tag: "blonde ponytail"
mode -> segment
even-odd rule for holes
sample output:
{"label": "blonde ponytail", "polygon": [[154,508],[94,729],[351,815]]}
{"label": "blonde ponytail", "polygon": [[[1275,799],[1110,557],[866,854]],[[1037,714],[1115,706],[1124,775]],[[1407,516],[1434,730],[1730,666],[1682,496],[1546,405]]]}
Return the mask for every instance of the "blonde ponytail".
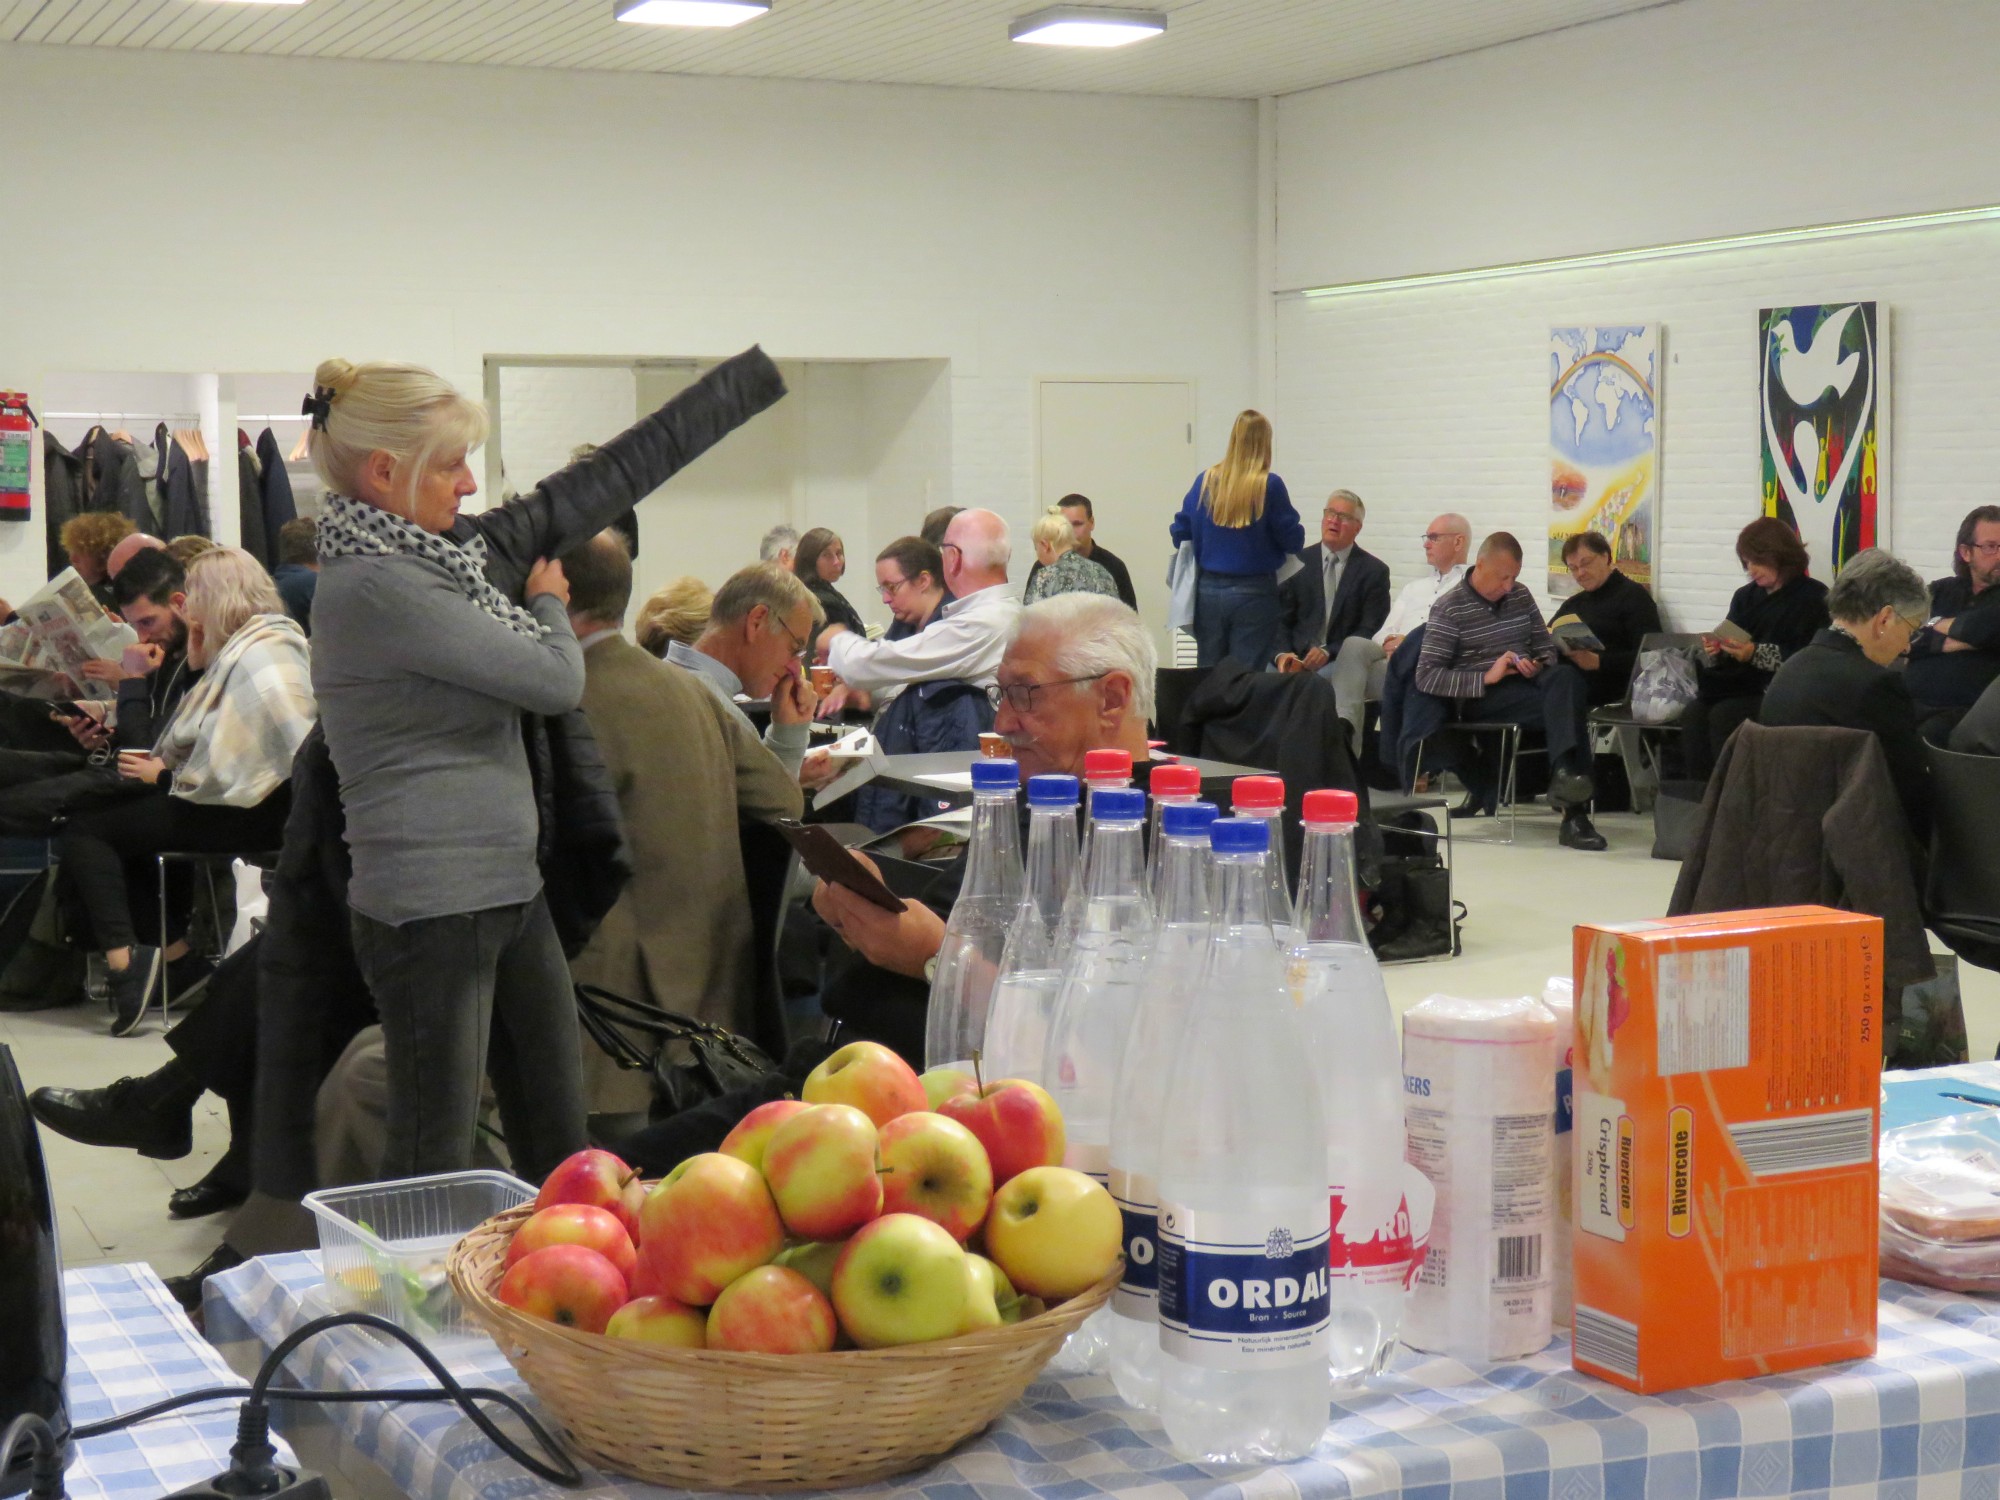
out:
{"label": "blonde ponytail", "polygon": [[1216,526],[1241,529],[1261,519],[1272,454],[1272,430],[1268,418],[1254,410],[1244,410],[1235,421],[1224,459],[1205,472],[1201,499]]}
{"label": "blonde ponytail", "polygon": [[316,419],[309,437],[309,454],[320,480],[336,493],[353,498],[371,453],[388,452],[398,463],[397,504],[412,504],[416,482],[441,453],[467,451],[483,442],[489,429],[485,409],[435,373],[415,365],[391,362],[352,363],[336,358],[323,361],[314,374],[314,397],[326,402],[323,422]]}

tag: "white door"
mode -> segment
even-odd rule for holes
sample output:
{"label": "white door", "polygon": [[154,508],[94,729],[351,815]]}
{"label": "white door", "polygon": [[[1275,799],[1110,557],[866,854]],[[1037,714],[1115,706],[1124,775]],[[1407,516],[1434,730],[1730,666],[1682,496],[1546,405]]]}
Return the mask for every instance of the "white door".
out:
{"label": "white door", "polygon": [[1096,521],[1095,539],[1123,560],[1129,569],[1142,618],[1152,628],[1165,660],[1167,651],[1165,574],[1172,555],[1167,529],[1198,469],[1193,443],[1194,389],[1189,381],[1045,380],[1039,382],[1037,495],[1041,508],[1077,492],[1091,498]]}

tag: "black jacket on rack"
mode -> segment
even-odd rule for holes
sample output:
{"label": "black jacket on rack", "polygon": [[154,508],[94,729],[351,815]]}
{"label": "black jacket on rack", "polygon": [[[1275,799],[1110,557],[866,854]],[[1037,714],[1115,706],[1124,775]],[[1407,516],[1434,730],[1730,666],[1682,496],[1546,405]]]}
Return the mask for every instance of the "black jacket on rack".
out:
{"label": "black jacket on rack", "polygon": [[272,566],[270,539],[265,529],[261,476],[257,458],[253,450],[239,434],[238,461],[238,505],[241,534],[240,545],[268,569]]}
{"label": "black jacket on rack", "polygon": [[295,500],[283,454],[272,430],[267,426],[259,435],[255,447],[261,471],[260,497],[264,531],[268,554],[264,559],[268,568],[276,568],[278,535],[282,526],[297,517]]}
{"label": "black jacket on rack", "polygon": [[84,461],[78,454],[73,454],[51,435],[44,431],[45,526],[48,576],[52,577],[67,565],[67,554],[60,541],[61,528],[81,510]]}
{"label": "black jacket on rack", "polygon": [[119,440],[102,427],[94,427],[86,437],[79,453],[84,457],[82,494],[77,509],[81,511],[106,511],[120,513],[143,531],[153,523],[151,508],[136,453],[130,444]]}
{"label": "black jacket on rack", "polygon": [[201,484],[197,486],[194,466],[163,423],[156,428],[154,443],[159,459],[157,478],[161,537],[168,539],[188,534],[208,535],[205,488],[205,464]]}

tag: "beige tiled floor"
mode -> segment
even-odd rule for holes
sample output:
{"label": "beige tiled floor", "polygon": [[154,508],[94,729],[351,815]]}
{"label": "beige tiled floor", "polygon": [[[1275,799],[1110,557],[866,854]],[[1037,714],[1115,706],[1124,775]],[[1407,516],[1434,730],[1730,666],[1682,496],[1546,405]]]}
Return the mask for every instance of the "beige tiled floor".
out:
{"label": "beige tiled floor", "polygon": [[[1538,992],[1546,976],[1569,970],[1569,929],[1579,920],[1628,920],[1662,913],[1679,866],[1649,859],[1650,821],[1611,815],[1599,820],[1613,847],[1601,855],[1580,854],[1557,846],[1555,820],[1545,813],[1521,817],[1514,846],[1492,843],[1500,828],[1484,821],[1461,826],[1457,896],[1470,907],[1462,956],[1449,962],[1397,966],[1388,970],[1388,992],[1399,1010],[1433,993],[1484,996]],[[148,1259],[168,1276],[190,1268],[217,1243],[223,1219],[171,1222],[164,1211],[167,1194],[204,1174],[226,1144],[226,1123],[219,1103],[210,1095],[197,1107],[194,1152],[179,1162],[151,1162],[125,1151],[85,1148],[43,1133],[61,1216],[62,1247],[69,1265]],[[49,1083],[91,1087],[155,1067],[168,1054],[155,1025],[133,1039],[109,1039],[103,1014],[81,1008],[30,1015],[0,1015],[0,1038],[11,1045],[29,1087]],[[2000,976],[1967,968],[1962,974],[1973,1056],[1991,1057],[2000,1038]]]}

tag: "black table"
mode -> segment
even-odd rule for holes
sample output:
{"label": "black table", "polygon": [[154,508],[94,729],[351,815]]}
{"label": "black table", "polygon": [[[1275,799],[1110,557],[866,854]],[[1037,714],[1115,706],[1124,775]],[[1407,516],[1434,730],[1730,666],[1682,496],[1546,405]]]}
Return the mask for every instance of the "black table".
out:
{"label": "black table", "polygon": [[[928,754],[891,755],[883,758],[882,767],[872,780],[874,784],[899,792],[961,807],[973,801],[970,785],[942,785],[920,779],[925,776],[965,774],[981,756],[977,750]],[[1172,761],[1156,761],[1152,764],[1180,764],[1195,767],[1201,775],[1201,796],[1226,808],[1230,783],[1237,777],[1268,773],[1262,769],[1183,755]],[[1139,766],[1135,765],[1135,782],[1140,782]]]}

